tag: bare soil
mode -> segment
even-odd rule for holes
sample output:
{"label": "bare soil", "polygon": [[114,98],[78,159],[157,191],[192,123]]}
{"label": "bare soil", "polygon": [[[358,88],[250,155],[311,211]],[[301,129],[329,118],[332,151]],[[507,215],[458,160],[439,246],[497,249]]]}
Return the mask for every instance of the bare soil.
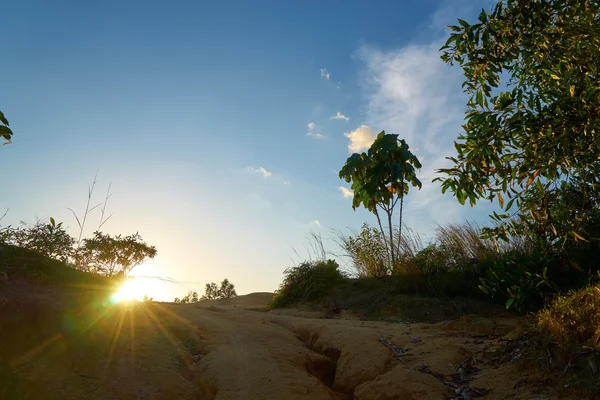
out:
{"label": "bare soil", "polygon": [[519,353],[502,350],[521,329],[516,317],[481,317],[468,315],[456,320],[433,323],[401,323],[366,321],[361,315],[345,310],[331,314],[306,307],[300,307],[268,311],[265,306],[271,298],[272,293],[257,293],[226,300],[190,304],[150,303],[110,306],[86,321],[85,329],[69,329],[69,326],[82,326],[84,317],[73,312],[65,314],[61,328],[11,351],[5,343],[0,348],[0,359],[11,371],[0,389],[0,399],[121,399],[125,400],[194,399],[354,399],[358,400],[413,399],[555,399],[559,398],[537,372],[523,368],[519,362]]}

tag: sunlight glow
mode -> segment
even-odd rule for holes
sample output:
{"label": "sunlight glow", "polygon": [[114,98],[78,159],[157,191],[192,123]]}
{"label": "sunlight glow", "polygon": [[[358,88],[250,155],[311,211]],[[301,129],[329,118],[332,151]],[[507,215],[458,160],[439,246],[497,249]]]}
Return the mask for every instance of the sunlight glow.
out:
{"label": "sunlight glow", "polygon": [[141,301],[145,295],[152,296],[146,292],[146,288],[142,279],[131,278],[126,280],[120,288],[112,297],[113,301],[118,302],[137,300]]}
{"label": "sunlight glow", "polygon": [[166,293],[166,286],[165,277],[159,267],[153,263],[148,262],[134,268],[127,279],[118,290],[111,298],[114,303],[137,300],[142,301],[145,296],[160,301],[164,300]]}

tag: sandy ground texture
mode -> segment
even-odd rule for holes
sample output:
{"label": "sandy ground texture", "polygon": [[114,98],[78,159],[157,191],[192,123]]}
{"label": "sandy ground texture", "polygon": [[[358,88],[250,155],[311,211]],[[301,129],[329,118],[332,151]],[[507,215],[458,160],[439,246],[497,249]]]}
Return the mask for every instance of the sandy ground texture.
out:
{"label": "sandy ground texture", "polygon": [[[14,359],[13,364],[26,379],[18,389],[25,399],[121,399],[126,400],[191,399],[283,399],[353,399],[357,400],[418,399],[556,399],[533,372],[521,369],[513,360],[520,355],[502,353],[500,349],[519,327],[516,318],[493,319],[465,316],[459,320],[430,324],[413,324],[364,321],[352,313],[343,311],[333,316],[301,308],[266,311],[263,307],[271,298],[271,293],[257,293],[228,300],[183,305],[163,303],[141,303],[121,309],[110,318],[100,318],[84,338],[70,337],[63,332]],[[102,329],[111,335],[95,336],[94,331]]]}

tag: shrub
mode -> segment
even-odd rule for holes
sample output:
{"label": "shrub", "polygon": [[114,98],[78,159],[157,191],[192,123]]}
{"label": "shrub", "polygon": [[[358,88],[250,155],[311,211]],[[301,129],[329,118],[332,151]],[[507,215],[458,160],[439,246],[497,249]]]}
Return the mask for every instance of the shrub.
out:
{"label": "shrub", "polygon": [[289,268],[284,271],[284,280],[273,299],[271,306],[275,308],[280,307],[287,306],[295,303],[315,301],[319,300],[334,286],[343,282],[345,278],[344,274],[339,270],[339,265],[333,260],[310,262],[304,262],[296,266]]}
{"label": "shrub", "polygon": [[600,349],[599,345],[600,337],[600,288],[596,285],[590,285],[584,288],[555,297],[547,306],[535,315],[533,324],[529,328],[529,332],[534,340],[535,346],[530,346],[532,351],[541,354],[535,354],[535,358],[540,361],[542,367],[559,374],[561,379],[574,378],[584,386],[586,385],[585,374],[591,379],[586,382],[592,384],[597,392],[597,378],[596,374],[600,359]]}
{"label": "shrub", "polygon": [[537,314],[535,332],[548,343],[553,343],[566,349],[575,346],[586,345],[595,346],[600,338],[600,287],[591,285],[583,289],[569,292],[565,295],[558,296]]}
{"label": "shrub", "polygon": [[68,234],[62,226],[62,222],[57,224],[53,218],[49,218],[48,224],[40,220],[33,224],[29,224],[21,223],[21,226],[17,228],[7,227],[2,228],[0,235],[0,243],[11,245],[35,251],[45,256],[64,262],[69,261],[73,255],[74,249],[75,239]]}
{"label": "shrub", "polygon": [[447,270],[447,256],[443,249],[439,245],[432,243],[417,253],[414,258],[415,269],[422,274],[435,274],[439,272]]}
{"label": "shrub", "polygon": [[379,230],[370,226],[366,222],[362,226],[360,233],[352,232],[352,235],[346,236],[343,234],[338,234],[338,243],[343,250],[350,259],[359,277],[370,277],[387,275],[388,256],[386,247],[385,238]]}

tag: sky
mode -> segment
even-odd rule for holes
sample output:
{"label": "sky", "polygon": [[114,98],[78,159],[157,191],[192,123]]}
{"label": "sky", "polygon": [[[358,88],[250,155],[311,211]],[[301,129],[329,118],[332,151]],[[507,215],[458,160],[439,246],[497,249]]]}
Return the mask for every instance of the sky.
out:
{"label": "sky", "polygon": [[[166,301],[194,289],[202,294],[205,283],[230,279],[239,294],[277,289],[285,269],[308,257],[308,233],[320,233],[329,251],[338,254],[334,233],[359,229],[363,222],[376,223],[374,216],[361,209],[352,211],[350,186],[337,176],[348,155],[366,149],[381,129],[405,139],[424,166],[418,173],[424,188],[411,191],[405,201],[404,222],[428,241],[438,224],[472,221],[486,224],[492,205],[460,206],[452,194],[441,195],[440,183],[432,183],[437,168],[451,165],[445,158],[454,155],[453,142],[461,132],[466,102],[460,68],[442,63],[439,50],[457,18],[473,20],[482,7],[490,8],[491,0],[319,1],[108,1],[100,2],[23,0],[2,5],[0,79],[0,109],[9,120],[14,134],[13,143],[0,149],[0,211],[8,210],[2,226],[52,217],[66,226],[77,237],[78,225],[68,207],[82,217],[91,183],[98,172],[92,204],[102,203],[111,184],[107,212],[114,215],[102,228],[108,234],[139,234],[159,251],[157,257],[135,269],[133,275],[171,278],[177,285],[145,277],[154,298]],[[85,235],[89,236],[100,224],[97,209],[88,219]]]}

